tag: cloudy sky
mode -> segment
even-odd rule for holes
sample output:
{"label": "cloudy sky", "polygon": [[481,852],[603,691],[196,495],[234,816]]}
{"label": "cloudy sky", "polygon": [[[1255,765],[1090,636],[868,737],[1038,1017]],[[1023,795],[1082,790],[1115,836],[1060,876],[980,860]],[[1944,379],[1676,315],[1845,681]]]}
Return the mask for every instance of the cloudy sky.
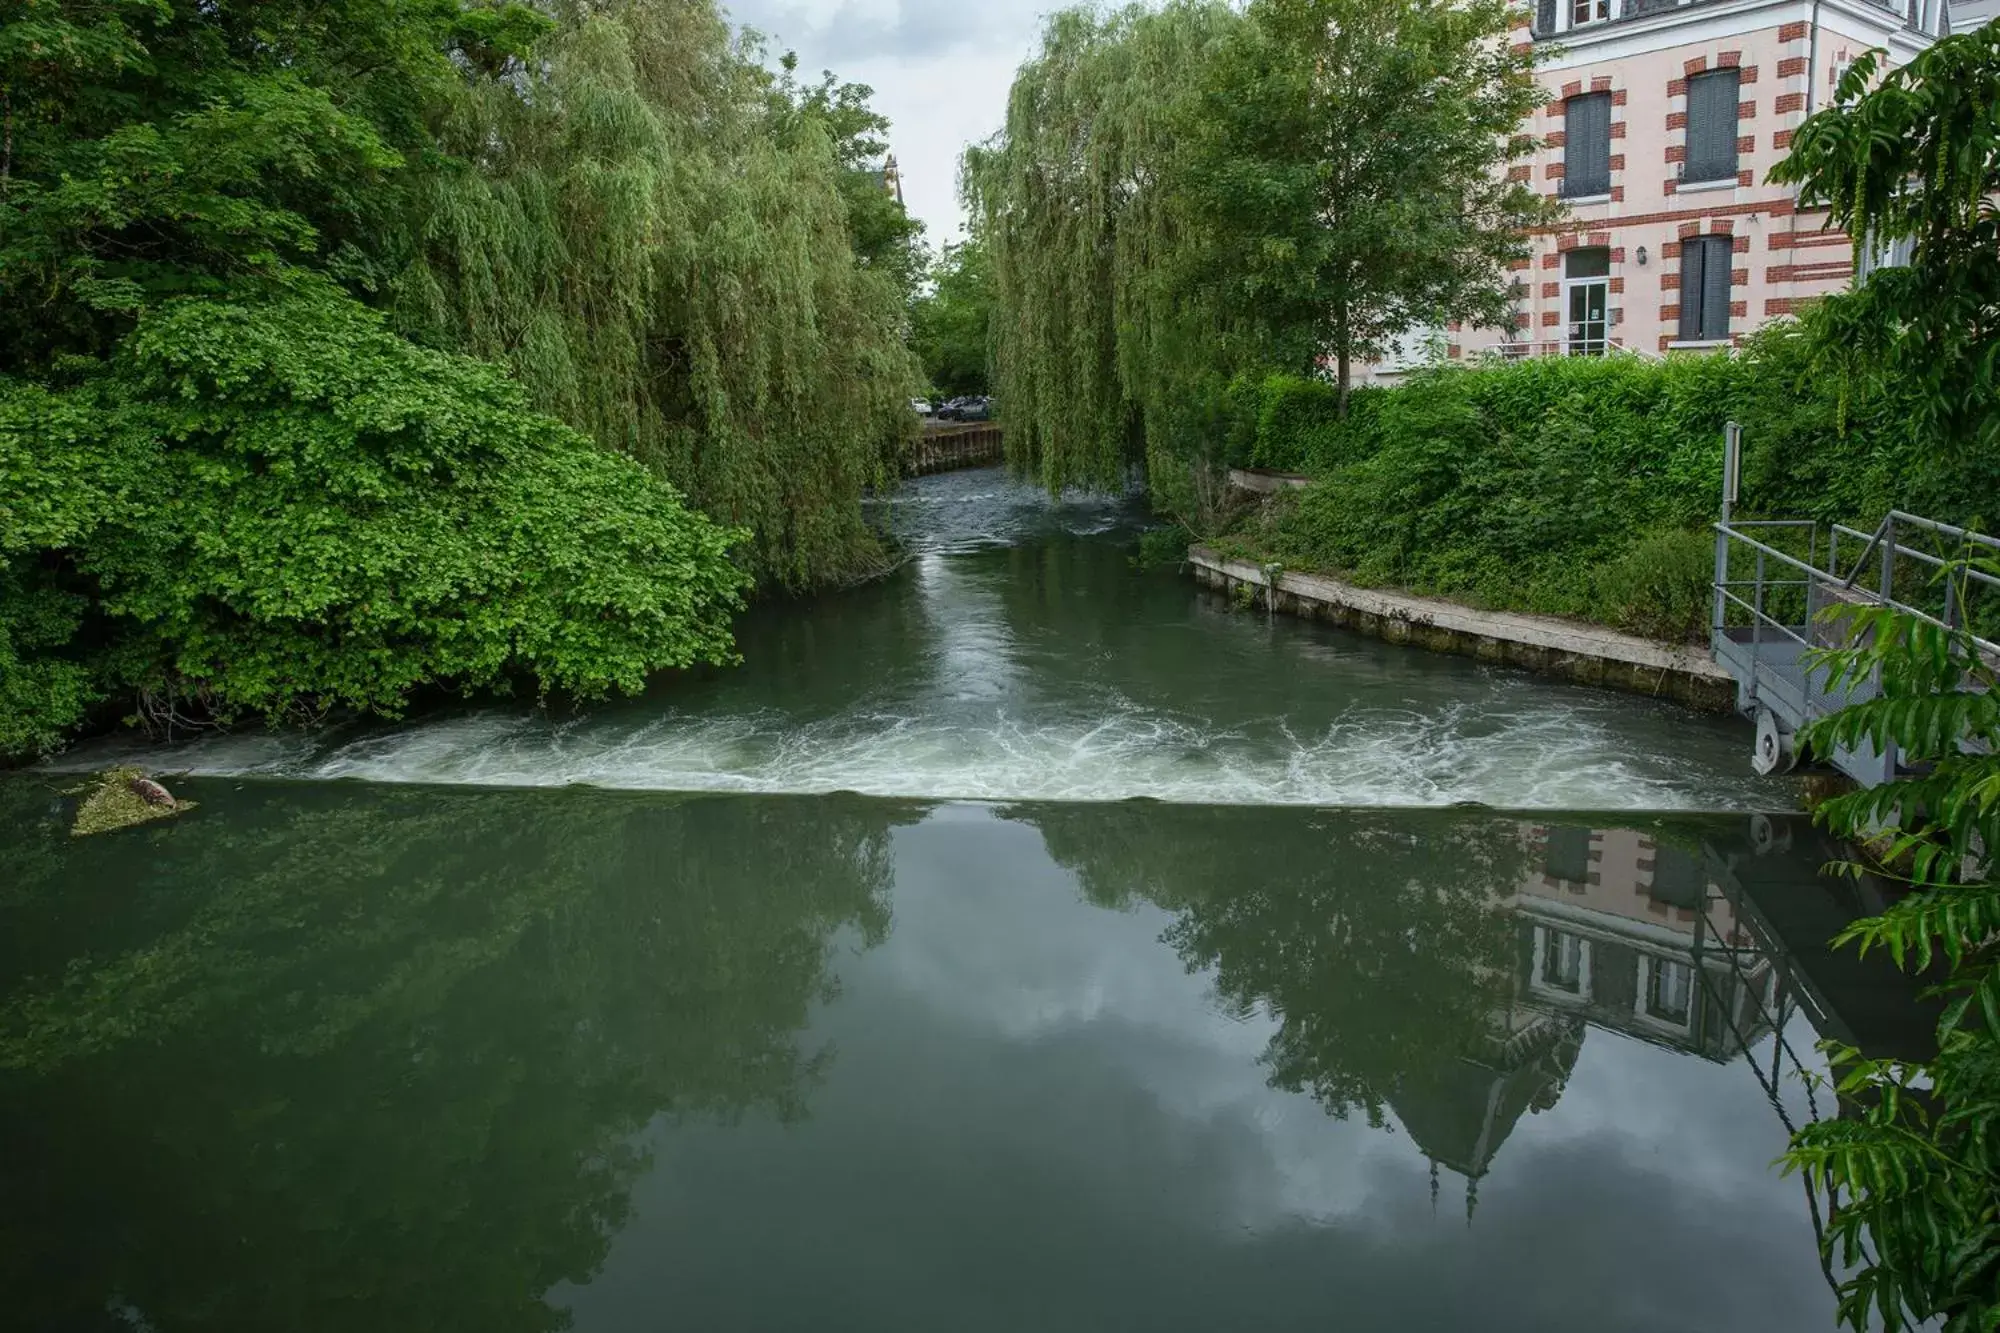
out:
{"label": "cloudy sky", "polygon": [[876,89],[875,105],[894,122],[893,147],[905,176],[905,198],[912,212],[926,222],[933,245],[958,238],[962,216],[956,192],[957,162],[963,147],[999,129],[1013,72],[1036,45],[1044,15],[1060,7],[1063,0],[723,0],[735,21],[767,33],[775,51],[797,50],[803,77],[828,68],[843,80],[864,83]]}

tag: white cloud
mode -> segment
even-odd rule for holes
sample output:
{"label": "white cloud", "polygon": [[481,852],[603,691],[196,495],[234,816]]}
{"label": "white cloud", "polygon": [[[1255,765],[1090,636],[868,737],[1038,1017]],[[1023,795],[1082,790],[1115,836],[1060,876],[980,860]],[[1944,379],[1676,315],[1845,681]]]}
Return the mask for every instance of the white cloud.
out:
{"label": "white cloud", "polygon": [[774,51],[796,50],[805,75],[829,68],[841,80],[868,84],[875,89],[874,105],[893,121],[892,146],[904,175],[905,199],[912,213],[925,222],[933,245],[958,238],[963,226],[957,191],[958,162],[965,145],[985,138],[1000,128],[1014,71],[1036,48],[1044,15],[1060,6],[1051,0],[735,0],[727,6],[734,21],[766,33]]}

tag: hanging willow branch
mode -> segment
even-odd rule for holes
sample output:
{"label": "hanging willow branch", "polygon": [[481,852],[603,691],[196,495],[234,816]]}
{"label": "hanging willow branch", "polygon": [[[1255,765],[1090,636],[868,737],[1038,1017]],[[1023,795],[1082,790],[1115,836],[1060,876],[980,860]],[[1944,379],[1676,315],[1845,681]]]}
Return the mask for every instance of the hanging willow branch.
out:
{"label": "hanging willow branch", "polygon": [[436,170],[426,181],[419,252],[396,291],[399,318],[413,331],[510,364],[542,408],[656,468],[719,520],[753,529],[752,562],[759,577],[793,589],[854,577],[881,558],[859,509],[863,487],[889,481],[914,421],[906,406],[922,377],[905,344],[903,303],[892,278],[855,262],[835,155],[822,126],[779,92],[748,52],[737,49],[711,0],[635,0],[608,5],[569,5],[517,78],[468,82],[442,137],[465,164]]}

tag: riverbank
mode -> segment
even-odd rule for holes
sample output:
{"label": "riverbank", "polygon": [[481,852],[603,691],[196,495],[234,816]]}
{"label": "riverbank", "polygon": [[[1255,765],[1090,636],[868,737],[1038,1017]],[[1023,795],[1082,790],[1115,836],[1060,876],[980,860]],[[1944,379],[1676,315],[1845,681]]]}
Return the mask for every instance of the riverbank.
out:
{"label": "riverbank", "polygon": [[1325,575],[1293,572],[1229,557],[1199,543],[1189,549],[1187,559],[1201,584],[1232,593],[1245,588],[1272,610],[1331,623],[1392,642],[1519,667],[1573,682],[1666,698],[1712,713],[1734,710],[1735,682],[1700,649],[1662,644],[1621,632],[1538,615],[1480,610],[1449,601],[1390,590],[1362,588]]}

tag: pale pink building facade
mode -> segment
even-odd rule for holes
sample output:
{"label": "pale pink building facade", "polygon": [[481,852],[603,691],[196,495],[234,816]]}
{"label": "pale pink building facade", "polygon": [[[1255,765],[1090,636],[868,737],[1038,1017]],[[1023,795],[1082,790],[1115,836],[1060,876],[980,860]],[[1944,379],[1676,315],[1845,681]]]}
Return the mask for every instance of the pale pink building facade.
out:
{"label": "pale pink building facade", "polygon": [[1541,146],[1511,173],[1568,206],[1566,219],[1532,237],[1532,255],[1517,265],[1515,328],[1462,329],[1409,339],[1369,376],[1383,383],[1426,361],[1500,355],[1636,353],[1647,356],[1728,346],[1813,297],[1845,289],[1856,278],[1852,243],[1820,214],[1800,211],[1793,190],[1766,182],[1804,118],[1826,102],[1849,63],[1867,49],[1884,48],[1891,63],[1904,63],[1951,26],[1942,0],[1911,0],[1899,8],[1852,0],[1536,0],[1518,11],[1513,41],[1546,51],[1538,73],[1549,99],[1524,128]]}

